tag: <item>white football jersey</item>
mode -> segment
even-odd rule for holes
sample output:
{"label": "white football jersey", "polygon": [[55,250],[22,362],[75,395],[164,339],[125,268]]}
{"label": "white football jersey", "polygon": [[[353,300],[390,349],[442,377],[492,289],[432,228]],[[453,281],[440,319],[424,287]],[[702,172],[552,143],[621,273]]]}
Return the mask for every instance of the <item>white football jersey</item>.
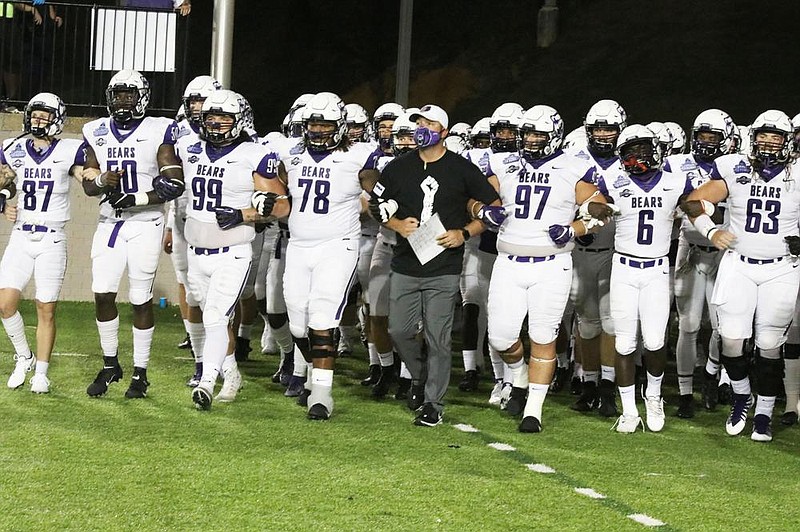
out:
{"label": "white football jersey", "polygon": [[[175,145],[178,128],[174,120],[160,117],[145,117],[130,130],[119,129],[114,121],[107,116],[87,123],[83,127],[84,141],[92,147],[102,172],[113,170],[125,170],[120,180],[120,190],[125,193],[139,193],[153,190],[152,181],[160,173],[156,155],[161,144]],[[100,214],[101,220],[153,220],[163,214],[163,204],[148,205],[121,210],[115,210],[106,202],[101,205]]]}
{"label": "white football jersey", "polygon": [[69,172],[74,165],[83,165],[85,154],[82,141],[70,139],[57,139],[43,152],[39,152],[34,148],[32,139],[20,139],[13,142],[5,141],[0,156],[0,163],[7,164],[16,172],[17,202],[17,223],[32,223],[40,225],[61,225],[70,219],[70,186],[72,179]]}
{"label": "white football jersey", "polygon": [[800,187],[795,179],[800,176],[800,164],[796,161],[768,179],[755,172],[745,156],[738,154],[720,156],[712,166],[711,179],[723,179],[728,189],[727,210],[729,217],[729,230],[737,237],[733,248],[745,257],[767,259],[781,257],[788,254],[788,248],[784,238],[791,235],[798,235],[798,225],[800,221]]}
{"label": "white football jersey", "polygon": [[[217,226],[215,209],[219,207],[230,207],[236,209],[250,209],[254,187],[253,172],[268,178],[277,178],[278,159],[276,155],[264,146],[253,142],[242,142],[216,149],[204,141],[199,140],[195,143],[188,146],[179,143],[177,155],[182,161],[188,199],[186,211],[187,219],[186,237],[188,242],[193,245],[207,247],[206,242],[224,240],[224,232],[230,234],[230,230],[222,230]],[[250,224],[241,224],[246,228],[239,243],[251,242],[255,235],[254,225]],[[199,222],[209,235],[204,235],[205,242],[197,242],[197,232],[188,227],[193,222]],[[221,238],[214,238],[214,233]]]}
{"label": "white football jersey", "polygon": [[360,199],[362,189],[358,175],[362,169],[369,168],[372,150],[369,145],[361,143],[351,144],[347,151],[338,150],[318,154],[305,149],[301,143],[290,149],[288,159],[283,159],[288,178],[288,188],[292,203],[291,212],[288,219],[292,242],[301,246],[311,246],[337,239],[349,238],[358,239],[361,233],[360,212],[361,208]]}
{"label": "white football jersey", "polygon": [[[187,118],[177,124],[178,128],[176,146],[176,154],[180,149],[184,149],[196,143],[200,140],[199,131]],[[174,209],[171,211],[175,217],[185,221],[186,217],[186,208],[189,197],[189,189],[187,188],[181,196],[173,201]]]}
{"label": "white football jersey", "polygon": [[466,151],[464,155],[466,159],[475,164],[488,178],[491,174],[489,172],[489,158],[493,153],[491,148],[473,148]]}
{"label": "white football jersey", "polygon": [[691,182],[681,173],[672,172],[661,169],[648,182],[644,183],[627,174],[617,177],[612,183],[601,178],[598,183],[599,190],[614,202],[621,212],[616,218],[615,250],[620,253],[636,257],[649,258],[658,258],[666,256],[669,251],[675,210],[682,195],[687,194],[693,190]]}
{"label": "white football jersey", "polygon": [[[581,180],[593,182],[594,168],[589,164],[559,151],[552,156],[531,163],[516,153],[496,153],[489,156],[488,167],[490,175],[496,175],[500,185],[499,194],[508,216],[500,228],[497,241],[517,245],[550,247],[554,245],[547,230],[552,224],[569,225],[574,221],[576,213],[576,184]],[[563,251],[570,251],[573,245],[563,247]]]}
{"label": "white football jersey", "polygon": [[[607,182],[614,182],[620,177],[625,178],[626,176],[622,165],[617,156],[607,159],[594,157],[585,145],[579,146],[572,146],[570,150],[564,150],[568,153],[579,159],[586,161],[594,166],[595,170],[595,177],[593,184],[597,185],[598,180],[602,178]],[[590,234],[577,240],[577,244],[590,249],[614,249],[614,237],[615,233],[614,220],[612,219],[607,223],[596,233]],[[588,245],[583,245],[584,242],[588,242]]]}
{"label": "white football jersey", "polygon": [[[710,180],[710,173],[712,166],[712,162],[705,162],[697,159],[691,154],[677,154],[665,158],[664,168],[667,170],[685,174],[687,180],[690,180],[693,188],[697,188],[704,183]],[[687,216],[683,213],[681,224],[681,230],[687,242],[696,245],[708,247],[715,246],[710,241],[698,232]]]}

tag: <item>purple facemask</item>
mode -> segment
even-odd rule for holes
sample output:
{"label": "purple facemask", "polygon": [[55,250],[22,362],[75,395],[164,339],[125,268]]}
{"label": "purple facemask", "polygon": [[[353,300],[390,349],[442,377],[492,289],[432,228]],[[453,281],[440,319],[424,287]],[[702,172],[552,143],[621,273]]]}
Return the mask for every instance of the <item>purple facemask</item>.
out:
{"label": "purple facemask", "polygon": [[414,135],[415,142],[419,148],[423,148],[435,145],[442,139],[440,133],[421,126],[416,128]]}

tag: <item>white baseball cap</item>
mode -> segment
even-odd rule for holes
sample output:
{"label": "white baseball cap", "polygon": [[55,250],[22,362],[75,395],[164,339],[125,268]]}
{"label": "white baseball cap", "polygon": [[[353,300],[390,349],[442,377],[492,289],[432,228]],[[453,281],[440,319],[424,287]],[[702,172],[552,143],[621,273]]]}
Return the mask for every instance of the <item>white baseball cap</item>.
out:
{"label": "white baseball cap", "polygon": [[439,122],[443,128],[448,128],[449,121],[447,113],[439,106],[429,104],[424,106],[417,112],[410,115],[409,119],[415,122],[420,116],[430,121]]}

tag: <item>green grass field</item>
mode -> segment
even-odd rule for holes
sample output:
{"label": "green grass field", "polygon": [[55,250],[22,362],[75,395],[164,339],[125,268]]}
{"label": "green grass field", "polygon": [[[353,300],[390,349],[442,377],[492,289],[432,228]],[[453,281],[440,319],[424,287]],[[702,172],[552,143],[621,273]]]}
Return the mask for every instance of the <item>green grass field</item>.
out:
{"label": "green grass field", "polygon": [[[36,397],[28,387],[10,391],[4,384],[14,365],[7,336],[0,338],[1,363],[0,526],[2,530],[338,530],[641,530],[645,527],[626,516],[641,513],[665,523],[661,530],[793,530],[800,522],[800,429],[775,426],[775,441],[768,445],[751,442],[748,434],[733,439],[724,434],[725,411],[703,412],[688,422],[674,417],[676,397],[668,395],[668,423],[663,433],[616,434],[609,420],[570,411],[572,399],[566,392],[547,398],[543,434],[527,436],[516,432],[516,422],[485,402],[491,387],[487,381],[478,395],[449,391],[444,425],[431,429],[412,426],[412,414],[398,401],[375,402],[358,382],[367,364],[363,351],[341,360],[335,382],[336,411],[330,422],[311,422],[269,377],[279,363],[276,356],[255,355],[241,366],[245,384],[234,404],[215,404],[210,412],[195,411],[185,381],[193,369],[187,353],[174,347],[184,336],[176,308],[156,309],[157,326],[149,377],[151,385],[148,399],[132,401],[123,397],[131,371],[129,306],[122,306],[121,361],[126,372],[123,384],[113,384],[105,398],[91,399],[84,392],[101,364],[92,304],[61,303],[56,353],[50,368],[51,394]],[[30,340],[34,338],[35,311],[27,302],[22,307]],[[556,471],[550,474],[530,471],[527,464],[544,464]],[[588,487],[606,497],[596,500],[574,491]],[[487,445],[498,441],[514,447],[516,451],[499,451]],[[468,434],[453,427],[460,422],[481,430]],[[456,360],[453,383],[461,379],[460,359]]]}

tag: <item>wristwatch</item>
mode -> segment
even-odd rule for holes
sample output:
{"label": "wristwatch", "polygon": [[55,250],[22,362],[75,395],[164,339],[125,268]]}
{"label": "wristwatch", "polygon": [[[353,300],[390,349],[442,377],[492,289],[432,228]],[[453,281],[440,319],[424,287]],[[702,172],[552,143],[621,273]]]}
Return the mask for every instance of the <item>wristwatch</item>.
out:
{"label": "wristwatch", "polygon": [[465,244],[471,237],[471,236],[468,230],[462,227],[461,231]]}

